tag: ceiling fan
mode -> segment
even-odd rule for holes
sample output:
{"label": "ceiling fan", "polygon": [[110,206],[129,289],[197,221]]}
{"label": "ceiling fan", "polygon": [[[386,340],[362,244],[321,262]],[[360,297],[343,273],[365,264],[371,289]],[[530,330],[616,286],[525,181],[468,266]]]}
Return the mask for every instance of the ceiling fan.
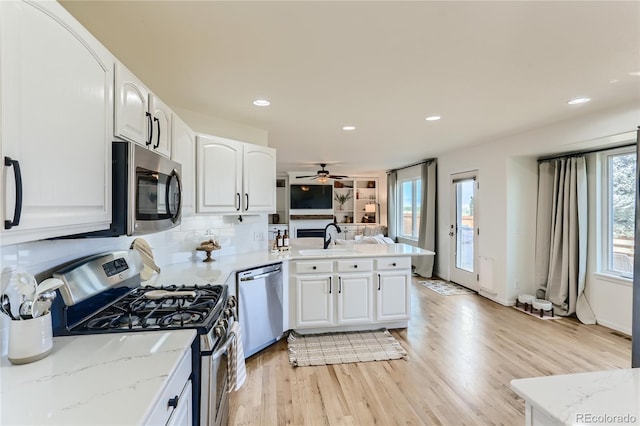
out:
{"label": "ceiling fan", "polygon": [[300,176],[295,177],[298,178],[315,178],[318,182],[323,183],[327,182],[329,179],[333,179],[340,180],[338,179],[348,178],[348,176],[342,175],[332,175],[329,171],[325,169],[327,163],[320,163],[321,169],[322,170],[318,170],[316,175]]}

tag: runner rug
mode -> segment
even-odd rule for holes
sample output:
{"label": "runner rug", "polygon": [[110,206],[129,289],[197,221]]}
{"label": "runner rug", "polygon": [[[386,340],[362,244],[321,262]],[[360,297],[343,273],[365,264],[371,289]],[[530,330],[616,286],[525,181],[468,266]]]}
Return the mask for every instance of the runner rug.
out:
{"label": "runner rug", "polygon": [[419,281],[420,284],[442,295],[446,296],[466,294],[475,294],[475,292],[464,287],[454,283],[441,280],[433,279],[423,281]]}
{"label": "runner rug", "polygon": [[332,333],[311,335],[301,335],[292,331],[288,338],[288,349],[290,365],[296,367],[375,361],[402,359],[407,359],[407,353],[396,339],[386,330]]}

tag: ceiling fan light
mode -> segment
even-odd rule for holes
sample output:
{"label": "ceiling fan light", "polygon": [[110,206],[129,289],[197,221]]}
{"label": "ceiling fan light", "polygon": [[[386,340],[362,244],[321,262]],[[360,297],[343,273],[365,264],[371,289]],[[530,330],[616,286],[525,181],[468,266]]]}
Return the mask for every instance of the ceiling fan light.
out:
{"label": "ceiling fan light", "polygon": [[317,179],[317,181],[323,184],[327,182],[328,180],[329,179],[325,176],[319,176]]}

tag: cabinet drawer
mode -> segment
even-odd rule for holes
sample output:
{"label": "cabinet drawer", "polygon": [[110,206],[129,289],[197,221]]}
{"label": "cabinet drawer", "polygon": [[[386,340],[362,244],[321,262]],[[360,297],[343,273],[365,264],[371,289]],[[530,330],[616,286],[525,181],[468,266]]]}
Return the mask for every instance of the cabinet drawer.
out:
{"label": "cabinet drawer", "polygon": [[189,379],[191,372],[191,350],[187,350],[168,380],[165,387],[159,396],[145,424],[152,425],[165,425],[172,414],[181,404],[190,404],[189,398],[179,398],[177,408],[169,406],[169,400],[181,395],[185,385]]}
{"label": "cabinet drawer", "polygon": [[376,270],[386,270],[411,269],[411,257],[407,256],[408,257],[385,257],[376,259]]}
{"label": "cabinet drawer", "polygon": [[370,259],[353,259],[351,260],[345,260],[337,261],[337,268],[338,272],[348,272],[373,271],[373,261]]}
{"label": "cabinet drawer", "polygon": [[295,273],[329,273],[333,271],[333,266],[331,261],[304,261],[300,262],[295,262]]}

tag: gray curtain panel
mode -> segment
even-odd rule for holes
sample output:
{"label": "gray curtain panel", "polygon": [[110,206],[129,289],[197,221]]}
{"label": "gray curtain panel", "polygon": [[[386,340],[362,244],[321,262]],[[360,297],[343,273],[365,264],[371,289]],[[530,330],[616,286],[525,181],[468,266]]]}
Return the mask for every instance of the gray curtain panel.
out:
{"label": "gray curtain panel", "polygon": [[394,170],[387,173],[387,217],[388,237],[397,242],[397,215],[396,210],[399,201],[397,195],[397,172]]}
{"label": "gray curtain panel", "polygon": [[586,164],[584,156],[542,161],[539,165],[538,200],[536,230],[535,282],[539,289],[544,290],[545,298],[553,303],[555,312],[562,316],[576,314],[580,321],[587,324],[595,324],[595,316],[584,294],[587,253],[587,181]]}
{"label": "gray curtain panel", "polygon": [[[422,197],[420,209],[419,238],[418,243],[418,247],[435,252],[436,209],[436,166],[437,168],[436,160],[429,160],[423,164],[421,169],[422,191]],[[423,277],[431,277],[433,272],[434,256],[414,256],[412,262],[416,267],[414,272]]]}

